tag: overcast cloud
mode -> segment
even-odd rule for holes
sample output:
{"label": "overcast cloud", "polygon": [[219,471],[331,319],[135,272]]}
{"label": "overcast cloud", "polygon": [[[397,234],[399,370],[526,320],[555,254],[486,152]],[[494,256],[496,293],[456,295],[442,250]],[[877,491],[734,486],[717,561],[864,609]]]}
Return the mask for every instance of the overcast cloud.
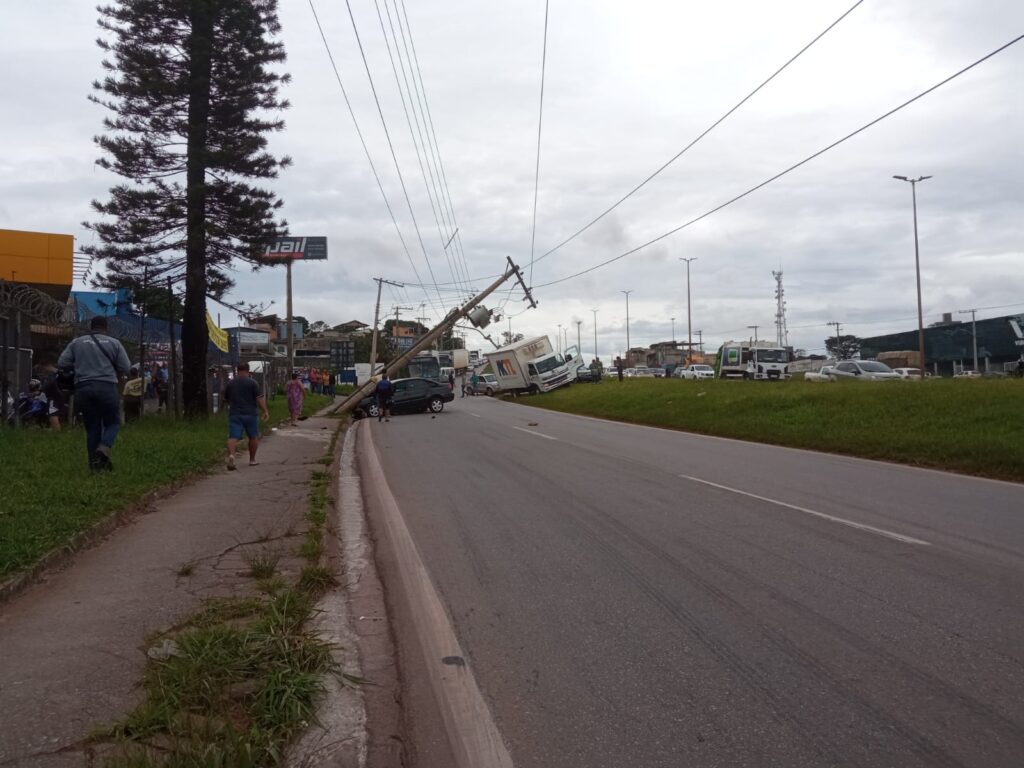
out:
{"label": "overcast cloud", "polygon": [[[583,277],[535,290],[540,308],[524,312],[520,293],[499,292],[489,306],[504,304],[515,332],[550,334],[581,319],[585,353],[593,346],[592,308],[598,309],[599,350],[604,360],[625,347],[625,288],[630,295],[630,337],[634,345],[658,341],[686,337],[685,269],[678,257],[698,257],[692,266],[693,323],[710,346],[751,333],[774,337],[773,270],[784,270],[791,343],[820,352],[833,319],[858,336],[910,329],[916,312],[910,188],[891,175],[934,175],[918,187],[924,309],[930,320],[945,311],[1006,304],[1016,308],[982,311],[981,318],[1024,308],[1024,105],[1024,41],[886,121],[755,194],[668,239]],[[850,6],[853,0],[738,1],[702,4],[659,1],[551,0],[536,243],[538,256],[584,225],[680,149]],[[618,255],[712,208],[837,139],[1024,32],[1024,4],[1016,0],[867,0],[802,58],[657,179],[582,236],[534,265],[532,283],[541,286]],[[544,2],[405,0],[473,286],[480,289],[509,255],[529,273],[534,171]],[[295,266],[296,311],[313,321],[372,320],[376,275],[411,284],[418,282],[383,202],[343,101],[306,0],[281,0],[283,36],[289,55],[287,130],[273,138],[273,149],[296,160],[276,183],[293,233],[329,236],[330,261]],[[117,179],[94,165],[103,110],[85,100],[100,71],[95,9],[81,0],[2,1],[6,35],[0,84],[5,115],[0,128],[0,227],[74,234],[81,244],[92,236],[79,225]],[[318,0],[316,6],[362,129],[421,280],[455,281],[442,249],[373,2],[351,1],[430,262],[420,251],[343,2]],[[284,303],[283,271],[239,272],[233,300]],[[438,290],[411,288],[384,292],[384,310],[400,302],[438,318]],[[444,306],[453,305],[453,294],[443,287]],[[488,345],[471,332],[469,346]]]}

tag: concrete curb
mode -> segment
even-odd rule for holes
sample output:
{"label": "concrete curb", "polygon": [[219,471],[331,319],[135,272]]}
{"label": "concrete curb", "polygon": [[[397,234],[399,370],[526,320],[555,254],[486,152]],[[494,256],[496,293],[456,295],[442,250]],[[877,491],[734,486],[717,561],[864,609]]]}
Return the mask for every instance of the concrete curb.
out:
{"label": "concrete curb", "polygon": [[513,762],[477,684],[470,664],[456,637],[451,619],[434,586],[388,485],[373,442],[372,429],[359,429],[366,442],[366,449],[360,452],[364,474],[363,480],[379,502],[381,522],[386,531],[384,542],[397,566],[395,586],[389,585],[389,593],[394,589],[411,621],[423,664],[438,707],[456,768],[512,768]]}

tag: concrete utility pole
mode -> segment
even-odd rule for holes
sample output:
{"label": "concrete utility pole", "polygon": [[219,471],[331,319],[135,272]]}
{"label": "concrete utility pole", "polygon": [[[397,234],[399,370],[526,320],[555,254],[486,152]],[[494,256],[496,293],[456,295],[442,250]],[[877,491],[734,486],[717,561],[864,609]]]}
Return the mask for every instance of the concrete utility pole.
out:
{"label": "concrete utility pole", "polygon": [[375,308],[373,330],[371,342],[370,362],[370,372],[371,378],[375,373],[375,366],[377,354],[379,313],[382,285],[386,284],[397,287],[404,287],[404,285],[399,283],[390,281],[381,277],[373,278],[377,283],[378,287],[377,296]]}
{"label": "concrete utility pole", "polygon": [[582,320],[576,320],[577,328],[577,348],[581,357],[582,357],[581,344],[581,328]]}
{"label": "concrete utility pole", "polygon": [[698,335],[699,342],[698,340],[699,352],[703,356],[702,330],[698,329],[696,332]]}
{"label": "concrete utility pole", "polygon": [[893,179],[902,180],[911,184],[912,188],[915,258],[919,328],[920,379],[923,381],[925,377],[925,341],[923,321],[923,314],[921,292],[919,249],[916,203],[916,183],[932,178],[932,176],[921,176],[915,179],[896,175]]}
{"label": "concrete utility pole", "polygon": [[759,325],[751,325],[746,327],[749,329],[753,329],[754,332],[753,339],[754,346],[756,347],[758,340],[758,333]]}
{"label": "concrete utility pole", "polygon": [[976,309],[970,309],[966,310],[960,310],[958,314],[970,314],[972,317],[972,330],[973,352],[973,363],[975,372],[979,372],[979,366],[977,342],[976,329]]}
{"label": "concrete utility pole", "polygon": [[838,322],[832,321],[825,324],[836,328],[836,359],[838,363],[840,356],[841,340],[840,336],[840,332],[841,324]]}
{"label": "concrete utility pole", "polygon": [[558,329],[556,341],[557,351],[560,355],[562,352],[562,323],[557,324]]}
{"label": "concrete utility pole", "polygon": [[593,316],[594,320],[594,355],[595,359],[599,358],[598,352],[597,331],[597,320],[596,320],[598,309],[592,309]]}
{"label": "concrete utility pole", "polygon": [[[432,344],[458,321],[467,317],[473,309],[511,277],[515,276],[526,295],[524,299],[530,302],[531,307],[536,308],[536,303],[521,274],[519,267],[507,257],[508,269],[482,292],[461,307],[450,311],[441,322],[420,339],[412,348],[387,365],[385,371],[390,375],[407,364],[415,355]],[[376,382],[371,378],[368,382],[351,394],[339,406],[336,413],[344,413],[350,411],[374,388]]]}
{"label": "concrete utility pole", "polygon": [[693,362],[690,359],[692,352],[692,321],[691,310],[690,277],[690,263],[699,257],[680,257],[680,260],[685,261],[687,266],[687,303],[688,335],[688,344],[687,363]]}
{"label": "concrete utility pole", "polygon": [[629,361],[630,339],[629,322],[629,294],[633,292],[633,289],[629,290],[620,290],[620,292],[624,293],[626,298],[626,350],[625,354],[627,365]]}
{"label": "concrete utility pole", "polygon": [[674,349],[675,346],[675,317],[670,318],[672,326],[672,331],[671,338]]}

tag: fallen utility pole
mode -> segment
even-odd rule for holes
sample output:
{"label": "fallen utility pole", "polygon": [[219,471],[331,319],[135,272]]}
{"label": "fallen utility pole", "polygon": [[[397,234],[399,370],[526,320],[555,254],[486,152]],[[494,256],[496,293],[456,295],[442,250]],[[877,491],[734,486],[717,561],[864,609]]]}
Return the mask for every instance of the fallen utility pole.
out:
{"label": "fallen utility pole", "polygon": [[[450,311],[441,322],[421,338],[406,352],[386,366],[384,371],[389,377],[393,372],[402,368],[417,354],[430,346],[458,321],[469,316],[473,309],[511,277],[515,276],[526,293],[526,298],[535,309],[536,304],[517,267],[508,256],[508,268],[498,279],[463,306]],[[340,404],[336,410],[337,413],[348,413],[377,385],[372,368],[369,381],[360,387]]]}

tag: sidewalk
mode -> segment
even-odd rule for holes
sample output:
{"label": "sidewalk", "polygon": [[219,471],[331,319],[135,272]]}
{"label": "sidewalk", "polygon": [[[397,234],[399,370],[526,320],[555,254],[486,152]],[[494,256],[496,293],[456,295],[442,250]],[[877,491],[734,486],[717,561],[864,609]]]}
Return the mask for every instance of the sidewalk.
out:
{"label": "sidewalk", "polygon": [[78,554],[70,565],[0,608],[0,767],[82,766],[89,750],[86,738],[94,729],[120,718],[141,700],[140,684],[145,666],[144,646],[149,633],[170,627],[197,608],[203,598],[251,592],[252,585],[243,556],[246,550],[277,544],[285,553],[280,565],[284,572],[301,567],[293,553],[301,542],[311,474],[326,450],[338,420],[312,417],[295,427],[282,427],[260,445],[258,467],[249,467],[246,455],[238,463],[238,471],[219,470],[163,500],[95,546]]}

